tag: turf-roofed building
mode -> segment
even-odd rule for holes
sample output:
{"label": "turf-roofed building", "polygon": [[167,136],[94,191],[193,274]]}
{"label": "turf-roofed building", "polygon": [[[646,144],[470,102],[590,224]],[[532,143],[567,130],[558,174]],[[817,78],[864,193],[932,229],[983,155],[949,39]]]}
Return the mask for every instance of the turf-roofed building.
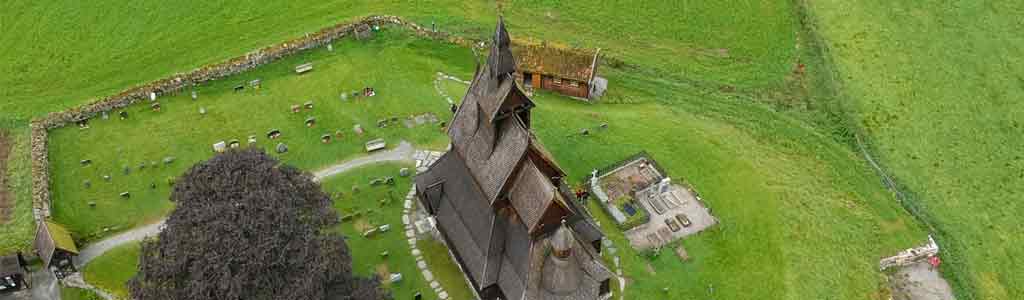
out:
{"label": "turf-roofed building", "polygon": [[530,131],[532,102],[520,89],[513,75],[516,65],[510,48],[510,39],[500,19],[486,64],[479,66],[469,89],[448,130],[452,146],[434,165],[416,178],[417,192],[424,208],[436,219],[437,228],[482,299],[534,300],[553,299],[603,299],[609,296],[609,280],[613,274],[600,262],[599,243],[603,236],[563,182],[565,174]]}

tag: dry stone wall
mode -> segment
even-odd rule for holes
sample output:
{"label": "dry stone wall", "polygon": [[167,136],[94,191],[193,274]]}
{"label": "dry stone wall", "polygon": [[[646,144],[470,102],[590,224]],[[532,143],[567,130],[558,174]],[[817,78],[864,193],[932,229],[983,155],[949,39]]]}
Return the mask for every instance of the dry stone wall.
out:
{"label": "dry stone wall", "polygon": [[32,191],[34,216],[37,222],[50,216],[50,201],[47,141],[48,130],[62,127],[68,124],[94,117],[104,112],[123,108],[148,98],[151,93],[161,95],[177,92],[194,85],[240,73],[302,51],[322,46],[355,33],[357,27],[390,25],[401,27],[411,31],[418,36],[441,40],[460,45],[473,47],[478,45],[477,41],[463,38],[442,32],[436,32],[396,16],[382,15],[367,17],[355,22],[337,24],[292,40],[259,49],[223,62],[200,67],[188,73],[178,73],[168,77],[126,89],[114,95],[92,101],[90,103],[59,112],[50,113],[45,117],[31,121],[31,150],[33,185]]}

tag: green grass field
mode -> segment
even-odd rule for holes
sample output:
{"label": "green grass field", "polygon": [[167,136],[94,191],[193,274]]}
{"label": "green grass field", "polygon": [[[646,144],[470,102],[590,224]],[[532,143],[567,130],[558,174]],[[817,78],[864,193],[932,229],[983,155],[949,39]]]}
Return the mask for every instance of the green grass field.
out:
{"label": "green grass field", "polygon": [[61,300],[102,300],[102,297],[89,290],[81,289],[77,288],[63,287],[61,289]]}
{"label": "green grass field", "polygon": [[[424,279],[416,265],[416,260],[412,255],[405,235],[401,218],[405,196],[411,188],[411,177],[398,177],[399,168],[415,166],[395,163],[386,163],[359,168],[325,180],[322,184],[324,191],[332,195],[339,215],[351,215],[358,211],[360,215],[342,223],[341,232],[346,236],[353,260],[353,271],[362,276],[378,276],[386,281],[389,273],[401,273],[403,277],[402,281],[393,284],[388,282],[383,285],[391,290],[394,299],[411,299],[416,292],[422,293],[423,299],[438,299],[436,295]],[[428,245],[421,248],[435,276],[453,299],[470,299],[471,292],[460,275],[458,268],[447,255],[446,249],[438,247],[429,247],[429,243],[422,241],[417,245]],[[370,237],[363,237],[362,233],[371,228],[387,224],[392,227],[388,232],[380,233]],[[374,186],[369,185],[370,179],[391,176],[395,178],[395,184]],[[386,258],[380,256],[383,251],[389,252]],[[353,192],[352,186],[358,186],[359,192]],[[389,203],[381,204],[382,199]]]}
{"label": "green grass field", "polygon": [[[700,191],[722,224],[684,242],[693,260],[682,264],[668,251],[653,261],[623,249],[628,298],[813,299],[884,298],[887,292],[876,260],[923,241],[927,232],[901,208],[851,147],[849,132],[864,132],[887,169],[906,186],[925,210],[925,218],[939,227],[947,274],[962,299],[1021,299],[1021,228],[1015,226],[1024,162],[1013,150],[1021,148],[1021,77],[1019,4],[1008,1],[977,3],[814,2],[808,8],[819,31],[808,33],[795,13],[804,2],[722,1],[667,1],[576,3],[537,1],[502,1],[501,6],[513,36],[530,36],[570,45],[600,47],[612,59],[599,70],[612,84],[602,104],[589,105],[542,93],[536,97],[535,130],[574,179],[640,150],[648,150],[672,176],[684,178]],[[292,151],[280,159],[309,170],[356,155],[362,142],[378,132],[371,124],[385,115],[447,110],[430,85],[435,72],[444,71],[468,80],[472,66],[470,51],[391,33],[365,44],[338,44],[333,54],[318,50],[202,87],[196,104],[183,95],[162,100],[164,112],[150,113],[142,106],[131,107],[132,120],[94,120],[87,131],[70,128],[53,131],[50,139],[55,217],[84,241],[101,236],[104,226],[120,230],[158,218],[168,211],[166,178],[182,173],[189,164],[208,158],[212,142],[256,134],[262,147],[272,147],[262,135],[271,128],[281,128]],[[496,3],[476,1],[428,1],[409,6],[405,1],[251,3],[194,1],[188,3],[10,2],[1,10],[0,59],[0,122],[17,140],[9,174],[18,203],[18,219],[0,231],[0,253],[27,247],[31,231],[26,120],[77,105],[130,86],[234,56],[341,21],[374,14],[392,14],[466,36],[486,38],[494,24]],[[387,129],[381,133],[391,141],[399,136],[430,147],[445,144],[439,131]],[[367,85],[377,87],[376,103],[338,103],[337,93]],[[307,113],[289,115],[287,107],[314,99],[319,126],[313,131],[300,126]],[[265,89],[236,96],[227,89],[240,81],[262,77]],[[302,79],[289,74],[291,66],[309,60],[317,62],[317,70]],[[321,146],[315,137],[338,129],[349,130],[341,142]],[[173,165],[137,170],[139,162],[158,161],[169,155],[179,158]],[[349,133],[353,122],[361,122],[370,134],[359,141]],[[584,137],[573,133],[607,122],[610,129]],[[465,87],[447,81],[443,86],[454,97]],[[797,64],[807,64],[807,76],[794,72]],[[131,200],[116,199],[120,191],[132,191]],[[816,33],[828,51],[817,53]],[[609,229],[611,237],[624,249],[619,233]],[[134,167],[129,178],[121,173],[124,164]],[[201,105],[210,111],[203,119],[196,112]],[[80,159],[93,159],[91,167],[78,166]],[[109,172],[111,184],[99,178]]]}
{"label": "green grass field", "polygon": [[[880,293],[882,279],[874,269],[878,258],[923,240],[924,234],[877,183],[872,173],[846,148],[795,119],[779,115],[766,108],[715,94],[694,96],[688,90],[649,80],[623,69],[608,69],[604,74],[624,87],[609,91],[608,101],[633,103],[591,105],[544,93],[536,94],[535,130],[569,172],[578,176],[643,149],[649,151],[672,173],[696,184],[723,222],[717,229],[696,239],[692,251],[698,262],[686,265],[663,262],[653,268],[672,276],[656,276],[625,257],[628,276],[634,280],[624,293],[639,297],[655,297],[668,277],[696,283],[673,289],[681,297],[703,296],[705,283],[716,283],[718,296],[758,295],[768,298],[815,298],[838,295],[850,299]],[[356,155],[363,139],[349,144],[320,145],[317,139],[323,128],[350,128],[352,120],[374,112],[349,112],[374,100],[405,111],[444,111],[445,107],[431,86],[435,71],[447,71],[467,79],[472,62],[466,51],[396,33],[380,37],[368,46],[354,43],[340,46],[331,54],[318,49],[311,57],[299,57],[200,88],[200,100],[194,104],[184,95],[166,101],[161,113],[146,112],[145,103],[130,108],[133,120],[96,120],[87,131],[71,127],[54,131],[51,138],[55,199],[79,199],[55,204],[55,215],[81,237],[88,238],[112,220],[126,222],[125,227],[161,216],[167,208],[165,185],[149,192],[146,182],[179,173],[190,162],[210,156],[209,144],[219,139],[238,138],[279,126],[294,150],[282,156],[283,161],[308,169]],[[384,69],[374,86],[381,95],[360,104],[332,100],[316,108],[335,112],[337,119],[319,116],[318,129],[311,131],[301,125],[306,114],[292,115],[286,109],[311,94],[324,93],[318,97],[335,98],[339,88],[313,88],[304,81],[326,75],[325,83],[347,82],[338,78],[351,71],[370,72],[376,68]],[[134,170],[127,185],[101,182],[101,172],[113,172],[118,179],[121,164],[158,159],[166,155],[174,155],[180,160],[170,166]],[[226,91],[234,83],[257,77],[265,79],[263,93],[286,91],[285,97],[260,99],[262,95],[236,94]],[[437,129],[397,130],[392,137],[407,137],[416,142],[442,146],[443,137]],[[291,76],[289,67],[306,60],[320,61],[325,66],[306,77]],[[389,76],[401,78],[402,88],[416,95],[389,100],[385,95],[400,88],[387,86]],[[370,60],[382,62],[360,68],[338,68],[334,64]],[[609,122],[610,128],[585,137],[574,134],[583,128],[593,128]],[[109,151],[110,140],[138,141],[120,151]],[[435,64],[416,72],[417,61],[436,61],[448,54],[447,64]],[[137,188],[129,201],[116,198],[117,189]],[[80,200],[105,194],[94,210]],[[459,84],[443,85],[451,95],[462,95]],[[93,165],[82,168],[79,159],[93,153]],[[210,115],[198,117],[197,106],[209,104]],[[720,121],[720,116],[745,116],[750,119]],[[208,121],[214,113],[237,114],[235,118],[221,117]],[[87,191],[81,183],[84,178],[93,178],[93,186]],[[755,262],[764,272],[747,272]],[[400,72],[386,69],[398,65],[405,67]]]}
{"label": "green grass field", "polygon": [[114,248],[93,260],[83,268],[83,279],[88,283],[121,299],[129,299],[129,294],[127,283],[137,272],[141,246],[140,242],[132,242]]}
{"label": "green grass field", "polygon": [[911,192],[929,220],[944,233],[937,238],[944,249],[945,270],[962,299],[1024,299],[1024,231],[1018,223],[1024,211],[1024,156],[1020,153],[1024,145],[1024,83],[1024,47],[1020,12],[1024,11],[1024,1],[959,2],[931,1],[908,2],[848,1],[815,1],[811,7],[817,17],[843,83],[848,109],[872,142],[873,149],[895,177]]}
{"label": "green grass field", "polygon": [[[473,72],[465,62],[472,59],[469,50],[416,39],[404,33],[387,32],[369,42],[347,41],[339,44],[333,53],[320,49],[307,54],[290,58],[258,70],[200,87],[198,100],[192,101],[188,92],[158,100],[162,105],[161,112],[152,112],[147,103],[128,107],[129,120],[120,120],[114,112],[109,120],[95,119],[86,130],[71,126],[51,131],[50,146],[54,218],[64,224],[81,240],[90,240],[161,218],[173,207],[168,198],[170,191],[167,178],[179,175],[194,163],[212,157],[212,143],[236,139],[245,146],[249,135],[257,136],[257,145],[272,153],[279,142],[289,146],[289,152],[278,156],[286,163],[308,170],[313,170],[363,154],[364,142],[382,137],[395,146],[402,138],[422,147],[443,148],[446,141],[438,124],[426,124],[410,129],[403,124],[407,117],[431,112],[443,121],[451,117],[447,104],[431,87],[436,72],[444,70],[464,74]],[[377,96],[340,101],[340,93],[358,90],[368,86],[376,88]],[[260,77],[263,82],[261,89],[235,93],[230,90],[236,84]],[[316,70],[300,77],[293,74],[292,67],[307,61],[316,63]],[[292,114],[290,106],[314,101],[314,109]],[[384,128],[376,128],[377,120],[398,116],[399,121]],[[333,138],[330,144],[322,144],[319,137],[325,133],[334,136],[337,131],[344,133],[342,138]],[[266,132],[278,128],[284,135],[276,140],[267,139]],[[312,115],[318,123],[312,128],[307,128],[303,122]],[[352,131],[357,123],[367,131],[361,136]],[[161,161],[170,155],[177,160],[166,165]],[[120,192],[131,192],[131,199],[120,198]],[[93,163],[87,166],[80,165],[81,159],[90,159]],[[206,116],[198,114],[201,107],[207,110]],[[112,176],[109,183],[102,178],[106,175]],[[126,175],[122,169],[127,166],[131,171]],[[89,207],[90,200],[96,203],[96,208]],[[85,186],[86,179],[92,182],[90,187]]]}

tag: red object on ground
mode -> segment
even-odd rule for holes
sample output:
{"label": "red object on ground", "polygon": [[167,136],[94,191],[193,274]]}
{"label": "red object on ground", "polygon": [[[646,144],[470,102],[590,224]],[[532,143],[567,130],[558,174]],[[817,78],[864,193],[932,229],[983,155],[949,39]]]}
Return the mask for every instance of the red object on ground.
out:
{"label": "red object on ground", "polygon": [[941,263],[941,259],[937,256],[933,256],[928,259],[929,264],[933,267],[938,268]]}

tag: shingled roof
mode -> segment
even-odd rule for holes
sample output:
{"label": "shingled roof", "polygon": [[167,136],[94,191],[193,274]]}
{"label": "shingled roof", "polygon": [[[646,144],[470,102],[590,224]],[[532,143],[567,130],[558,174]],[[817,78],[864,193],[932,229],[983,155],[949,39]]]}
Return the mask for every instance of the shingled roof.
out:
{"label": "shingled roof", "polygon": [[598,51],[589,49],[567,47],[548,43],[541,43],[533,41],[516,39],[512,44],[512,52],[516,59],[516,68],[521,71],[547,75],[583,82],[589,82],[593,78]]}
{"label": "shingled roof", "polygon": [[578,299],[563,297],[567,295],[596,295],[602,275],[594,275],[593,266],[601,266],[594,256],[581,255],[573,256],[571,273],[582,282],[578,287],[593,290],[578,292],[560,289],[553,294],[535,291],[539,286],[530,284],[531,280],[542,277],[534,258],[547,256],[545,237],[564,220],[575,239],[583,238],[585,242],[575,246],[592,248],[591,243],[602,235],[575,206],[572,194],[566,193],[561,178],[566,175],[530,131],[529,120],[534,103],[520,90],[512,75],[514,58],[509,50],[508,35],[501,20],[497,28],[488,63],[480,66],[448,130],[452,148],[427,170],[416,177],[417,194],[427,211],[436,217],[438,228],[474,286],[486,300],[501,295],[506,299],[519,299],[532,294],[528,299]]}

